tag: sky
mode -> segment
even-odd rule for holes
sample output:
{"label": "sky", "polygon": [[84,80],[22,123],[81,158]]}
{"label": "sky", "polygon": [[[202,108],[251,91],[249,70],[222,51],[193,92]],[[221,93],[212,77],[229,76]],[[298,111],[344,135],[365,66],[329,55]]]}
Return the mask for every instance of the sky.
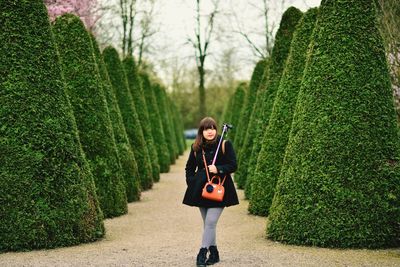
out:
{"label": "sky", "polygon": [[[264,22],[259,9],[263,4],[263,0],[220,0],[219,9],[221,12],[216,18],[214,36],[209,49],[210,53],[206,60],[205,67],[212,72],[218,66],[223,51],[230,49],[234,51],[232,60],[236,67],[235,77],[239,80],[249,80],[255,64],[259,59],[253,52],[250,46],[240,34],[233,32],[240,27],[258,47],[265,43],[264,38],[261,34]],[[154,65],[158,75],[166,85],[170,84],[171,77],[171,73],[165,69],[165,65],[172,64],[182,65],[188,68],[195,68],[196,64],[194,56],[194,49],[187,41],[189,38],[194,39],[194,30],[196,10],[196,0],[156,0],[156,23],[158,31],[152,38],[153,48],[150,54],[146,55]],[[271,21],[277,31],[282,14],[288,7],[293,6],[305,12],[308,8],[318,6],[321,0],[269,0]],[[212,0],[201,0],[201,6],[202,14],[206,15],[209,14],[212,8]]]}

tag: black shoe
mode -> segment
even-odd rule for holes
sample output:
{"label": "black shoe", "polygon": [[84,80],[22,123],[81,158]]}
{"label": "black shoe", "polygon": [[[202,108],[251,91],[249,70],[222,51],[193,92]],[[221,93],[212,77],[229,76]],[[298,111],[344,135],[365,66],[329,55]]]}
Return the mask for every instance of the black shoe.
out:
{"label": "black shoe", "polygon": [[197,256],[196,263],[198,267],[203,266],[201,267],[205,267],[206,266],[207,256],[208,249],[206,248],[201,248]]}
{"label": "black shoe", "polygon": [[210,254],[208,260],[206,262],[207,265],[212,265],[220,261],[219,254],[219,253],[216,246],[210,246],[209,248]]}

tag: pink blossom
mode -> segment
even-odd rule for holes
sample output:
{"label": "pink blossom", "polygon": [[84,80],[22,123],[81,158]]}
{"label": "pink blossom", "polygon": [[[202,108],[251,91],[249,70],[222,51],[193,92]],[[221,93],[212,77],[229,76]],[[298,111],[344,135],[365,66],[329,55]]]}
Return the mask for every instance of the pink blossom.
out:
{"label": "pink blossom", "polygon": [[47,7],[48,13],[51,20],[53,21],[56,17],[66,13],[71,13],[79,16],[86,26],[88,28],[92,28],[97,20],[94,13],[94,9],[97,3],[97,0],[44,0],[44,2]]}

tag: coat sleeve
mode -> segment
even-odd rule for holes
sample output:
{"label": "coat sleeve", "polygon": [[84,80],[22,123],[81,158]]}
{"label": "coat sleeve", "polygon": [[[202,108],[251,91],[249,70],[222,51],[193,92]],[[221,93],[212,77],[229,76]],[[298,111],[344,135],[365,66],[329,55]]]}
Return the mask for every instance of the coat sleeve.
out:
{"label": "coat sleeve", "polygon": [[194,177],[196,173],[197,164],[196,159],[193,148],[193,146],[191,146],[191,149],[188,160],[187,160],[185,169],[186,173],[186,182]]}
{"label": "coat sleeve", "polygon": [[220,165],[216,165],[219,174],[223,175],[232,173],[236,171],[237,167],[236,155],[235,154],[232,143],[231,142],[227,140],[225,143],[225,156],[224,154],[225,160],[225,164]]}

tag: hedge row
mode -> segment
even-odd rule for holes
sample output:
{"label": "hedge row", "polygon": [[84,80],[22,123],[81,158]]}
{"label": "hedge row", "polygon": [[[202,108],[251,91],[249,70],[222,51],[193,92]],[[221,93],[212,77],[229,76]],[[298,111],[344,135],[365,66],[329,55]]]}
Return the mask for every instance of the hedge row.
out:
{"label": "hedge row", "polygon": [[148,148],[144,138],[143,132],[129,87],[124,68],[117,52],[115,48],[108,46],[103,51],[103,56],[110,78],[112,84],[115,90],[116,96],[121,112],[128,138],[131,144],[139,170],[141,188],[145,190],[151,188],[153,184],[151,164],[150,165]]}
{"label": "hedge row", "polygon": [[160,180],[160,166],[154,140],[151,131],[151,127],[149,119],[148,108],[145,101],[142,87],[142,83],[139,77],[137,70],[136,64],[133,57],[129,56],[123,60],[123,64],[128,81],[130,92],[132,96],[135,107],[138,114],[139,120],[142,127],[143,133],[148,150],[149,156],[151,160],[152,176],[153,181],[156,182]]}
{"label": "hedge row", "polygon": [[0,97],[0,241],[0,251],[33,249],[72,245],[95,240],[104,235],[103,217],[96,195],[93,177],[81,147],[72,108],[66,94],[62,71],[45,6],[41,0],[0,1]]}
{"label": "hedge row", "polygon": [[272,238],[290,243],[314,245],[329,247],[366,247],[373,248],[400,245],[399,154],[398,132],[389,76],[382,39],[376,25],[376,12],[373,0],[353,1],[347,0],[339,1],[327,0],[322,2],[298,98],[284,161],[270,212],[268,235]]}
{"label": "hedge row", "polygon": [[249,211],[254,214],[267,216],[271,204],[275,189],[276,182],[279,176],[286,147],[294,110],[297,101],[297,97],[303,75],[303,72],[306,60],[307,50],[317,17],[318,10],[315,8],[307,11],[300,21],[293,35],[293,39],[290,48],[290,52],[286,62],[286,66],[281,79],[274,104],[269,121],[268,127],[266,127],[260,150],[255,168],[254,176],[250,179],[251,183],[250,188],[251,192],[249,206]]}
{"label": "hedge row", "polygon": [[[105,217],[117,216],[127,212],[127,201],[139,200],[141,189],[150,188],[152,183],[159,178],[159,170],[145,175],[138,171],[138,166],[146,168],[158,158],[157,148],[153,149],[152,158],[148,157],[139,165],[143,153],[138,149],[148,148],[148,139],[140,143],[141,128],[144,123],[139,121],[134,102],[130,94],[127,79],[117,54],[114,58],[118,68],[107,69],[95,39],[88,34],[79,18],[70,14],[59,17],[51,28],[43,0],[18,1],[8,0],[0,2],[0,103],[0,229],[0,251],[37,249],[73,245],[98,239],[104,235],[103,212]],[[183,126],[176,111],[168,108],[169,120],[176,144],[175,157],[184,152]],[[125,94],[130,104],[116,97]],[[131,107],[129,115],[120,112],[126,107]],[[150,106],[143,101],[143,110]],[[164,101],[170,101],[163,91]],[[125,122],[122,113],[128,117]],[[118,78],[122,85],[115,83]],[[174,133],[179,128],[180,133]],[[140,80],[134,82],[140,84]]]}
{"label": "hedge row", "polygon": [[256,165],[258,153],[260,149],[263,135],[265,127],[268,123],[268,117],[272,108],[272,104],[274,100],[284,66],[285,61],[289,52],[292,36],[298,22],[302,16],[302,12],[296,8],[290,6],[284,13],[278,30],[276,35],[275,42],[271,57],[269,60],[268,69],[264,75],[264,83],[261,83],[258,93],[257,98],[250,120],[244,145],[244,153],[241,153],[239,164],[240,177],[241,185],[245,185],[248,178],[252,178],[253,170]]}
{"label": "hedge row", "polygon": [[106,98],[110,117],[113,129],[116,144],[122,169],[122,171],[125,182],[126,193],[128,202],[136,201],[140,199],[140,178],[137,163],[130,143],[126,131],[118,103],[116,97],[114,88],[111,83],[105,63],[97,42],[92,35],[92,44],[94,49],[94,53],[102,82],[103,90]]}
{"label": "hedge row", "polygon": [[67,14],[57,18],[53,27],[53,30],[61,60],[61,64],[66,83],[66,91],[73,109],[74,114],[77,124],[82,147],[90,165],[94,177],[100,205],[105,217],[111,217],[118,216],[127,212],[127,204],[126,193],[122,175],[121,167],[118,156],[106,100],[101,84],[102,84],[98,71],[97,64],[94,58],[91,40],[81,20],[75,15]]}
{"label": "hedge row", "polygon": [[155,143],[157,148],[158,158],[160,165],[160,172],[168,172],[170,164],[170,156],[165,134],[162,124],[158,107],[156,102],[155,95],[150,79],[147,73],[142,72],[139,74],[142,80],[142,84],[145,98],[149,112],[149,116],[151,124],[151,128]]}

